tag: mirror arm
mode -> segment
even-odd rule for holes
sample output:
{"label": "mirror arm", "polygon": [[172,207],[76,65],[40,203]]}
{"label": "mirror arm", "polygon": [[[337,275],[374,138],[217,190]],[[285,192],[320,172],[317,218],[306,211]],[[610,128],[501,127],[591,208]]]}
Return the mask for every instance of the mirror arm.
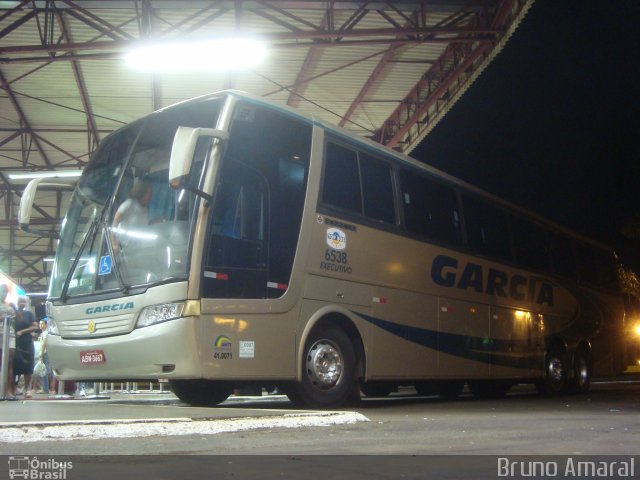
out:
{"label": "mirror arm", "polygon": [[197,195],[202,198],[207,202],[207,206],[213,202],[213,196],[208,194],[205,192],[186,182],[171,186],[175,189],[184,189]]}
{"label": "mirror arm", "polygon": [[48,230],[50,231],[44,230],[36,229],[29,226],[29,224],[25,224],[21,223],[20,225],[20,229],[28,233],[42,237],[46,237],[54,239],[60,239],[60,235],[58,231]]}

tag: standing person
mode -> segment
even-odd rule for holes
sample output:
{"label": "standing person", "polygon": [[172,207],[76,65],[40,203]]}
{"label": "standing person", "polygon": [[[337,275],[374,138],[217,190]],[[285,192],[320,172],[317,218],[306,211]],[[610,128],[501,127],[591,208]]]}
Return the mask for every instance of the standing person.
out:
{"label": "standing person", "polygon": [[9,317],[11,322],[9,329],[9,341],[8,345],[9,351],[8,359],[7,378],[4,379],[8,392],[0,392],[1,397],[6,394],[11,395],[15,395],[13,384],[13,360],[16,340],[15,337],[15,332],[13,324],[13,319],[15,312],[11,304],[9,304],[6,300],[9,290],[8,286],[4,284],[0,286],[0,368],[1,365],[4,341],[3,334],[4,317]]}
{"label": "standing person", "polygon": [[[18,310],[15,317],[15,325],[16,343],[14,355],[14,369],[13,373],[16,378],[24,374],[25,397],[31,397],[31,381],[34,365],[34,346],[32,332],[38,329],[33,312],[26,310],[27,300],[25,297],[20,297],[18,301]],[[14,391],[18,384],[14,383]]]}
{"label": "standing person", "polygon": [[151,184],[146,180],[138,180],[131,189],[129,193],[129,198],[122,203],[115,213],[113,220],[114,231],[118,235],[112,235],[113,250],[118,252],[126,248],[128,241],[127,230],[149,224],[149,218],[148,205],[152,195],[152,191]]}
{"label": "standing person", "polygon": [[39,326],[41,333],[38,339],[41,345],[40,355],[40,359],[44,364],[46,368],[46,373],[43,378],[43,389],[44,393],[56,393],[53,389],[52,378],[52,373],[46,348],[46,342],[48,334],[47,325],[46,319],[40,319]]}

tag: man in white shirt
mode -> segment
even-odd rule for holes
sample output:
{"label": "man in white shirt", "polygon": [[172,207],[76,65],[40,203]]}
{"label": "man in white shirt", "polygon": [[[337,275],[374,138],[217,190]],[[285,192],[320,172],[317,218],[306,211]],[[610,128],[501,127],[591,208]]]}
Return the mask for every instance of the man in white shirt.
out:
{"label": "man in white shirt", "polygon": [[0,285],[0,369],[3,356],[4,340],[4,322],[5,318],[9,318],[10,323],[9,328],[8,351],[9,349],[8,360],[7,376],[4,380],[4,385],[8,387],[9,392],[0,392],[0,395],[4,396],[8,394],[10,395],[14,395],[13,388],[13,382],[9,380],[13,378],[13,358],[15,350],[15,331],[13,325],[13,319],[15,315],[15,310],[6,300],[9,290],[8,286],[3,284],[4,285]]}

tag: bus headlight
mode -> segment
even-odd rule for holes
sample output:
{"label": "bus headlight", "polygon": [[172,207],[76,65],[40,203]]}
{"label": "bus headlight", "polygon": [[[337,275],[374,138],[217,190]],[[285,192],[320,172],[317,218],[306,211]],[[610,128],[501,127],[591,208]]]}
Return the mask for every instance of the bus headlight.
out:
{"label": "bus headlight", "polygon": [[48,316],[47,321],[47,330],[49,334],[56,335],[60,335],[60,333],[54,318],[52,316]]}
{"label": "bus headlight", "polygon": [[184,309],[184,303],[169,303],[165,304],[154,305],[146,307],[140,312],[136,325],[137,328],[144,327],[181,317]]}

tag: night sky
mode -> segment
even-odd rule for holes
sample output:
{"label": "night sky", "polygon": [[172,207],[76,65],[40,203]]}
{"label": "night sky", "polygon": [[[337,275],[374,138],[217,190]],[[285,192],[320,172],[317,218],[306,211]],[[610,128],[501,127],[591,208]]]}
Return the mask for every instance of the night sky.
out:
{"label": "night sky", "polygon": [[621,232],[623,226],[640,219],[640,68],[640,3],[636,0],[565,1],[537,0],[506,46],[438,125],[410,155],[565,226],[608,244],[617,250],[625,266],[640,273],[640,240],[628,240]]}

